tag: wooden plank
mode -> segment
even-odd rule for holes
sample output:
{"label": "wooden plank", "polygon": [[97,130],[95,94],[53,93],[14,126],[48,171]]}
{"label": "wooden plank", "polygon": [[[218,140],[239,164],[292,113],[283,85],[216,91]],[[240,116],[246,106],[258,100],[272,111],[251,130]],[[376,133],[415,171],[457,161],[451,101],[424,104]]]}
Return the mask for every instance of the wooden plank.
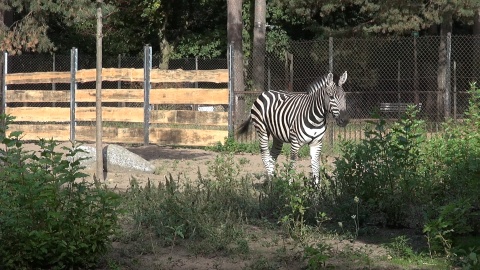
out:
{"label": "wooden plank", "polygon": [[[144,78],[144,69],[124,68],[102,68],[102,81],[120,81],[139,82],[143,82]],[[96,69],[82,69],[77,72],[76,76],[77,82],[91,82],[96,81]]]}
{"label": "wooden plank", "polygon": [[[46,102],[70,102],[70,90],[35,90],[7,90],[7,102],[27,102],[31,103]],[[144,93],[143,89],[102,89],[102,102],[144,102]],[[76,92],[76,102],[96,102],[96,89],[78,89]]]}
{"label": "wooden plank", "polygon": [[[183,88],[169,88],[165,89],[151,89],[150,104],[194,104],[205,105],[228,104],[228,89]],[[7,102],[27,102],[31,103],[46,102],[70,102],[70,91],[66,90],[57,91],[47,90],[7,90]],[[102,102],[137,102],[142,103],[144,100],[144,93],[143,89],[102,89]],[[76,93],[76,102],[95,102],[96,94],[96,89],[79,89]]]}
{"label": "wooden plank", "polygon": [[[70,108],[46,107],[7,107],[7,114],[9,114],[16,117],[14,121],[23,122],[70,122]],[[126,107],[122,108],[110,107],[102,107],[102,121],[124,122],[128,122],[132,123],[135,122],[143,123],[143,116],[144,118],[143,108],[134,108]],[[96,119],[96,111],[95,107],[78,107],[76,110],[76,121],[90,121],[94,122]]]}
{"label": "wooden plank", "polygon": [[[223,142],[228,135],[228,131],[210,130],[179,129],[163,128],[150,128],[150,143],[154,144],[165,145],[194,146],[206,146],[213,145],[220,141]],[[143,144],[143,128],[103,128],[103,134],[102,141],[110,143]],[[95,126],[79,126],[76,130],[76,138],[78,141],[91,142],[95,141]]]}
{"label": "wooden plank", "polygon": [[23,131],[22,138],[24,140],[31,140],[36,141],[40,139],[38,138],[53,139],[59,141],[69,141],[70,137],[70,124],[48,124],[30,125],[26,125],[10,124],[9,127],[9,131]]}
{"label": "wooden plank", "polygon": [[[150,128],[150,143],[154,144],[165,145],[194,146],[207,146],[216,144],[218,142],[223,142],[228,135],[228,131],[218,130],[174,129],[176,128]],[[41,138],[52,139],[59,141],[69,141],[70,137],[69,124],[58,124],[24,125],[10,124],[9,131],[23,131],[22,139],[36,141]],[[143,128],[126,128],[104,127],[102,141],[109,143],[140,144],[143,143]],[[76,126],[76,140],[82,142],[95,142],[95,126]]]}
{"label": "wooden plank", "polygon": [[[171,82],[175,83],[182,82],[203,82],[224,83],[228,83],[228,69],[206,70],[189,70],[187,71],[179,69],[175,70],[168,70],[152,69],[151,74],[151,83],[164,82]],[[6,84],[18,84],[41,83],[70,83],[70,72],[35,72],[31,73],[16,73],[6,74]],[[143,82],[144,78],[144,69],[122,68],[102,68],[102,81],[120,81]],[[77,71],[76,78],[77,82],[92,82],[96,80],[96,69],[83,69]]]}
{"label": "wooden plank", "polygon": [[186,82],[203,82],[224,83],[228,83],[228,69],[204,70],[183,70],[179,69],[175,70],[170,70],[152,69],[151,74],[151,82],[154,83],[167,82],[171,83]]}
{"label": "wooden plank", "polygon": [[[105,121],[119,122],[138,123],[144,123],[144,111],[143,107],[136,108],[130,107],[102,107],[102,120]],[[77,107],[75,115],[77,121],[96,121],[96,107]]]}
{"label": "wooden plank", "polygon": [[193,88],[189,89],[181,88],[171,88],[167,89],[152,89],[150,97],[150,103],[155,104],[198,104],[202,105],[223,104],[228,104],[228,98],[229,96],[228,89],[197,89]]}
{"label": "wooden plank", "polygon": [[[102,141],[108,143],[138,144],[143,144],[144,141],[143,128],[125,128],[107,127],[103,127],[102,130],[103,132]],[[76,140],[83,142],[95,142],[96,131],[95,126],[76,126]]]}
{"label": "wooden plank", "polygon": [[[193,111],[171,110],[155,110],[151,112],[150,123],[157,124],[176,124],[199,125],[228,126],[228,112],[205,112]],[[24,122],[70,122],[70,108],[46,107],[7,107],[7,113],[15,117],[15,121]],[[102,107],[102,120],[116,122],[143,123],[144,112],[142,107],[135,108],[131,107]],[[90,121],[94,122],[96,119],[96,107],[77,107],[75,115],[77,121]]]}
{"label": "wooden plank", "polygon": [[[102,89],[102,102],[139,102],[143,103],[144,99],[144,89]],[[76,102],[96,102],[96,89],[79,89],[76,93]]]}
{"label": "wooden plank", "polygon": [[50,90],[7,90],[6,95],[6,102],[27,102],[31,103],[40,102],[70,102],[70,90],[60,90],[56,91]]}
{"label": "wooden plank", "polygon": [[214,145],[219,142],[224,142],[226,137],[228,136],[228,131],[218,130],[204,130],[186,129],[164,128],[150,128],[150,143],[154,144],[163,145],[170,145],[193,146],[207,146]]}
{"label": "wooden plank", "polygon": [[228,112],[203,112],[195,111],[173,110],[155,110],[150,112],[150,123],[155,124],[169,124],[173,123],[177,124],[198,125],[227,126],[228,126]]}
{"label": "wooden plank", "polygon": [[70,83],[70,72],[34,72],[30,73],[16,73],[6,74],[5,79],[7,85],[12,84],[18,84],[41,83]]}
{"label": "wooden plank", "polygon": [[70,122],[70,108],[38,107],[7,107],[6,110],[7,114],[15,116],[15,121],[19,121],[22,122],[26,121],[35,122]]}

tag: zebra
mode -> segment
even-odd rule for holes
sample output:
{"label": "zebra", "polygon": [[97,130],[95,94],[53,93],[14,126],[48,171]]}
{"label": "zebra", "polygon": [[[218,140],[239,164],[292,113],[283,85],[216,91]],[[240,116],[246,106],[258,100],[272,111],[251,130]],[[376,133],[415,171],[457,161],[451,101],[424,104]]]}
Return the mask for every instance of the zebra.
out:
{"label": "zebra", "polygon": [[[237,128],[237,135],[245,134],[252,122],[255,128],[259,139],[262,160],[269,177],[274,175],[275,163],[284,143],[291,143],[290,161],[294,167],[299,148],[303,145],[308,144],[310,148],[310,152],[313,182],[317,185],[319,184],[319,158],[322,146],[322,141],[326,128],[326,118],[328,113],[332,113],[338,126],[345,127],[349,120],[346,111],[346,97],[342,86],[347,78],[346,70],[340,77],[329,73],[315,81],[310,85],[305,93],[295,93],[273,90],[266,91],[260,94],[252,106],[249,118]],[[273,138],[273,144],[270,151],[268,144],[270,134]]]}

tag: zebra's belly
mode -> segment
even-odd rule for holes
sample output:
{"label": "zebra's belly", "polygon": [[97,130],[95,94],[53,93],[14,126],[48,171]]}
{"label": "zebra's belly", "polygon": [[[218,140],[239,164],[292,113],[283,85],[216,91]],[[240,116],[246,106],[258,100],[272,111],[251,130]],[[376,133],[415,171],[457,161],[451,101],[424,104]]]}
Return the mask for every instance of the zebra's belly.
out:
{"label": "zebra's belly", "polygon": [[314,128],[302,127],[301,131],[296,132],[296,140],[301,144],[315,144],[322,140],[323,137],[325,133],[325,126],[318,128]]}
{"label": "zebra's belly", "polygon": [[279,129],[273,126],[269,126],[269,133],[275,138],[285,143],[290,143],[295,142],[301,145],[308,144],[316,143],[322,139],[324,135],[326,127],[324,126],[317,128],[309,128],[304,126],[298,130],[292,128],[288,129]]}

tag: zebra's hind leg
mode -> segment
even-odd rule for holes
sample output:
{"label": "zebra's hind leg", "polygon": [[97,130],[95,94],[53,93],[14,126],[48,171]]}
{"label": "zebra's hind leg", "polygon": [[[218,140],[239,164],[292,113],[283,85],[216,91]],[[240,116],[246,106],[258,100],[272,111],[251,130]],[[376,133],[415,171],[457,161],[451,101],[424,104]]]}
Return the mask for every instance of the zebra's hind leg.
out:
{"label": "zebra's hind leg", "polygon": [[[298,152],[301,146],[301,145],[296,142],[292,142],[291,144],[290,155],[290,168],[291,170],[295,170],[296,168],[296,161],[298,157]],[[290,177],[289,182],[291,183],[294,181]]]}
{"label": "zebra's hind leg", "polygon": [[273,142],[272,147],[270,151],[271,156],[274,161],[275,163],[278,157],[281,152],[283,146],[283,142],[282,141],[275,138],[273,138]]}
{"label": "zebra's hind leg", "polygon": [[311,159],[312,175],[313,181],[316,186],[320,187],[320,173],[319,175],[320,167],[320,163],[319,159],[321,151],[322,145],[322,144],[321,140],[318,144],[314,145],[310,145],[310,155]]}
{"label": "zebra's hind leg", "polygon": [[268,141],[269,135],[266,133],[261,132],[257,132],[258,138],[259,136],[259,141],[261,153],[262,160],[265,168],[269,177],[271,177],[274,175],[275,163],[275,162],[270,153],[270,151],[268,145]]}

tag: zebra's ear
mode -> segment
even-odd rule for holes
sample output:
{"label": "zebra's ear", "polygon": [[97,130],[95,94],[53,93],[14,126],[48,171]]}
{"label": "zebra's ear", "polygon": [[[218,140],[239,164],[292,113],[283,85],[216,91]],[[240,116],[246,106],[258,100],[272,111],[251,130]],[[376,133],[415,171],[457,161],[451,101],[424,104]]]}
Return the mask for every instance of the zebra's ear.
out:
{"label": "zebra's ear", "polygon": [[327,85],[332,85],[334,83],[333,80],[334,77],[332,73],[330,71],[327,76]]}
{"label": "zebra's ear", "polygon": [[346,81],[347,79],[347,71],[345,71],[342,75],[339,80],[339,86],[343,85]]}

